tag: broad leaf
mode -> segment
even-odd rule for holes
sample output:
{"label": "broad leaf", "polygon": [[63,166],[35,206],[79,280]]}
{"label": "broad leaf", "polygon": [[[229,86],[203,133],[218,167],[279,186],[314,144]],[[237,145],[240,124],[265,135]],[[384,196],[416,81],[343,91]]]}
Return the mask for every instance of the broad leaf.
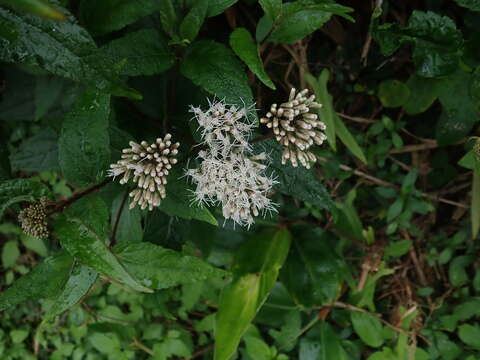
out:
{"label": "broad leaf", "polygon": [[2,217],[6,209],[13,204],[21,202],[33,202],[38,201],[41,197],[50,195],[50,191],[44,184],[27,179],[14,179],[0,182],[0,218]]}
{"label": "broad leaf", "polygon": [[345,263],[335,252],[331,237],[326,232],[316,229],[310,229],[303,227],[294,231],[294,238],[295,240],[282,272],[282,281],[285,286],[296,303],[307,308],[315,307],[329,304],[337,298],[340,292],[346,273]]}
{"label": "broad leaf", "polygon": [[112,71],[105,72],[98,70],[98,62],[89,60],[88,56],[96,50],[96,45],[86,30],[72,21],[56,22],[30,15],[18,16],[7,10],[0,8],[0,60],[20,64],[42,68],[50,73],[82,83],[90,84],[106,92],[111,92],[120,96],[127,96],[135,98],[142,98],[139,94],[125,86],[115,75]]}
{"label": "broad leaf", "polygon": [[312,0],[306,0],[299,2],[283,3],[281,16],[279,16],[273,26],[273,30],[268,39],[269,41],[283,43],[291,43],[303,38],[318,29],[330,19],[333,14],[340,15],[350,20],[354,20],[347,14],[354,9],[332,3],[317,4]]}
{"label": "broad leaf", "polygon": [[69,277],[62,291],[56,298],[46,314],[43,318],[44,322],[48,321],[53,318],[74,306],[84,297],[95,282],[97,278],[97,272],[86,266],[79,264],[75,264],[73,267]]}
{"label": "broad leaf", "polygon": [[388,79],[380,83],[378,91],[378,96],[382,104],[386,107],[398,107],[404,105],[407,101],[410,95],[410,91],[409,87],[402,82],[398,80],[392,79]]}
{"label": "broad leaf", "polygon": [[181,71],[184,76],[216,97],[221,99],[225,98],[227,103],[250,107],[253,106],[253,94],[248,84],[248,80],[243,66],[232,51],[223,45],[213,41],[204,40],[193,43],[188,49],[181,65]]}
{"label": "broad leaf", "polygon": [[472,98],[469,89],[469,85],[472,77],[466,72],[462,70],[459,70],[444,80],[439,92],[439,100],[442,105],[443,109],[442,115],[437,123],[435,131],[435,136],[439,143],[443,145],[451,144],[459,140],[468,135],[476,123],[480,120],[480,116],[477,109],[477,101]]}
{"label": "broad leaf", "polygon": [[148,75],[158,74],[167,70],[174,64],[174,57],[165,40],[158,31],[151,29],[146,29],[133,32],[131,32],[121,38],[111,41],[88,58],[92,61],[98,62],[98,66],[105,70],[115,68],[119,74],[131,76]]}
{"label": "broad leaf", "polygon": [[469,9],[473,11],[479,12],[480,10],[480,1],[478,0],[454,0],[458,5]]}
{"label": "broad leaf", "polygon": [[257,45],[248,30],[244,28],[237,28],[230,34],[230,45],[236,54],[261,81],[267,86],[275,90],[275,86],[265,71],[259,53]]}
{"label": "broad leaf", "polygon": [[81,263],[94,269],[98,272],[129,287],[134,290],[144,292],[153,292],[149,289],[142,285],[126,271],[124,267],[106,245],[106,239],[105,234],[102,229],[108,228],[108,210],[102,200],[97,196],[88,198],[82,202],[78,202],[71,207],[67,213],[67,217],[61,218],[57,223],[55,227],[55,232],[61,243],[64,248]]}
{"label": "broad leaf", "polygon": [[56,171],[60,169],[58,159],[58,136],[51,128],[46,128],[27,140],[23,141],[19,148],[15,152],[11,154],[10,159],[11,165],[13,170],[19,170],[29,172]]}
{"label": "broad leaf", "polygon": [[210,17],[218,15],[225,11],[226,9],[236,3],[239,0],[209,0],[209,4],[208,9],[207,16]]}
{"label": "broad leaf", "polygon": [[311,330],[307,334],[300,342],[299,353],[299,360],[348,360],[349,357],[342,346],[340,337],[328,323],[323,321]]}
{"label": "broad leaf", "polygon": [[37,265],[27,274],[16,281],[6,290],[0,294],[0,311],[28,300],[37,300],[42,298],[54,296],[60,292],[69,276],[73,261],[72,257],[65,252],[62,252],[47,258],[41,263]]}
{"label": "broad leaf", "polygon": [[388,24],[378,25],[374,27],[373,36],[379,43],[382,51],[385,56],[390,56],[404,43],[410,43],[414,44],[413,58],[416,68],[417,74],[426,77],[437,77],[450,74],[457,69],[460,56],[460,51],[463,41],[461,33],[456,27],[455,23],[448,17],[439,15],[430,11],[425,12],[414,10],[411,16],[407,27],[402,28],[396,24]]}
{"label": "broad leaf", "polygon": [[105,34],[122,28],[138,20],[159,10],[161,1],[145,0],[138,0],[134,1],[126,0],[104,0],[100,1],[92,0],[82,0],[80,6],[80,19],[90,31],[97,35]]}
{"label": "broad leaf", "polygon": [[220,300],[219,310],[216,316],[215,337],[215,360],[228,360],[234,354],[242,336],[260,308],[264,303],[278,276],[279,271],[283,264],[290,248],[290,233],[284,229],[278,231],[273,234],[266,232],[252,238],[239,249],[233,266],[234,278],[232,282],[223,289]]}
{"label": "broad leaf", "polygon": [[110,146],[108,130],[108,124],[110,113],[110,96],[91,89],[86,91],[78,100],[74,107],[64,120],[59,140],[59,160],[62,171],[69,182],[78,186],[88,186],[100,180],[104,175],[110,161]]}
{"label": "broad leaf", "polygon": [[[111,228],[116,230],[115,238],[117,242],[138,242],[142,241],[143,233],[141,211],[138,207],[131,209],[128,208],[128,194],[120,193],[114,200],[112,204]],[[120,217],[119,215],[119,211],[121,211]],[[124,198],[126,194],[127,198]]]}
{"label": "broad leaf", "polygon": [[181,40],[186,39],[192,41],[196,38],[201,27],[204,21],[207,14],[209,4],[209,0],[196,0],[191,8],[180,24],[179,29],[179,33]]}
{"label": "broad leaf", "polygon": [[372,314],[366,312],[352,311],[350,314],[352,323],[355,331],[362,341],[369,346],[374,347],[378,347],[382,345],[384,341],[383,334],[383,327],[379,318]]}
{"label": "broad leaf", "polygon": [[413,115],[421,113],[427,110],[433,103],[437,99],[441,89],[444,84],[441,80],[422,77],[414,74],[410,77],[406,83],[410,91],[410,95],[403,107],[408,115]]}
{"label": "broad leaf", "polygon": [[130,243],[124,242],[114,247],[113,251],[115,255],[121,262],[127,271],[142,281],[143,284],[153,289],[162,289],[180,285],[192,283],[205,280],[214,277],[221,277],[225,275],[224,271],[213,267],[199,258],[187,255],[146,242],[138,243]]}
{"label": "broad leaf", "polygon": [[259,0],[259,3],[267,16],[271,19],[269,20],[275,21],[277,17],[281,14],[282,10],[282,0]]}
{"label": "broad leaf", "polygon": [[473,172],[472,191],[471,206],[470,215],[471,219],[472,239],[476,239],[480,229],[480,165],[478,161],[475,161],[475,167]]}

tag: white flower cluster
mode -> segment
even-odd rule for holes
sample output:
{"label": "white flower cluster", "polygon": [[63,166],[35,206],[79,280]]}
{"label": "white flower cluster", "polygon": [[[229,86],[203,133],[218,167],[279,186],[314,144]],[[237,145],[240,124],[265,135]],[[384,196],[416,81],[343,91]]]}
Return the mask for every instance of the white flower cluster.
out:
{"label": "white flower cluster", "polygon": [[195,200],[211,205],[221,204],[223,215],[226,219],[231,219],[242,226],[251,226],[254,222],[254,217],[269,211],[275,210],[275,206],[267,196],[276,182],[266,174],[266,166],[259,161],[266,160],[266,154],[252,155],[248,140],[253,124],[249,123],[247,117],[248,109],[244,108],[239,109],[233,105],[226,105],[223,101],[209,103],[210,107],[207,111],[203,111],[199,108],[191,107],[191,112],[193,112],[201,128],[203,143],[208,149],[200,151],[199,156],[201,163],[199,168],[187,170],[187,174],[196,185]]}
{"label": "white flower cluster", "polygon": [[123,153],[121,159],[116,163],[110,165],[111,169],[108,172],[109,176],[115,177],[123,174],[119,184],[126,184],[133,175],[133,182],[137,184],[137,188],[130,192],[129,194],[132,199],[130,203],[130,210],[138,204],[142,210],[148,207],[150,211],[156,206],[160,205],[161,199],[165,198],[166,192],[167,177],[172,166],[178,162],[175,156],[178,152],[179,143],[172,143],[170,134],[166,134],[164,138],[157,138],[155,143],[149,144],[144,140],[139,144],[132,141],[129,143],[130,148],[123,149]]}
{"label": "white flower cluster", "polygon": [[308,150],[313,144],[321,145],[327,138],[323,131],[326,129],[325,124],[318,119],[318,115],[310,112],[310,108],[319,108],[322,106],[315,101],[315,95],[308,96],[308,88],[298,92],[292,87],[288,101],[277,106],[277,104],[272,104],[270,110],[265,117],[260,119],[261,123],[265,124],[268,128],[272,128],[277,141],[285,147],[282,156],[282,165],[289,161],[296,168],[299,163],[308,169],[312,163],[316,162],[316,158],[314,154]]}

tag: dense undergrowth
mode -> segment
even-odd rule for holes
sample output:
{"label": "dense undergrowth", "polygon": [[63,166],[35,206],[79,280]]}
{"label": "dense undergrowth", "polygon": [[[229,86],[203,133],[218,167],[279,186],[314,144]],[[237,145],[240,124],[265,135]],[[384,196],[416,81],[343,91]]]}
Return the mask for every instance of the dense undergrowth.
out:
{"label": "dense undergrowth", "polygon": [[[0,290],[0,359],[181,359],[312,360],[480,360],[480,268],[478,263],[480,216],[480,143],[477,137],[480,91],[480,2],[476,0],[434,1],[399,1],[267,0],[60,0],[48,4],[32,0],[1,0],[0,5]],[[308,148],[316,162],[309,168],[292,166],[270,128],[259,124],[272,105],[287,101],[291,88],[311,90],[322,107],[308,109],[325,123],[326,142]],[[198,183],[188,181],[208,155],[221,162],[236,156],[256,169],[248,172],[268,183],[262,194],[275,204],[275,210],[251,218],[226,201],[228,188],[217,186],[227,194],[204,207]],[[169,134],[180,143],[178,154],[170,151],[169,173],[154,176],[167,179],[165,198],[149,212],[147,195],[129,210],[131,183],[120,185],[109,165],[117,162],[130,141],[150,143]],[[208,109],[208,99],[224,100],[246,110],[253,128],[247,149],[217,156],[195,109]],[[268,157],[265,170],[258,159],[263,151]],[[131,145],[132,160],[140,145]],[[223,176],[211,177],[206,186]]]}

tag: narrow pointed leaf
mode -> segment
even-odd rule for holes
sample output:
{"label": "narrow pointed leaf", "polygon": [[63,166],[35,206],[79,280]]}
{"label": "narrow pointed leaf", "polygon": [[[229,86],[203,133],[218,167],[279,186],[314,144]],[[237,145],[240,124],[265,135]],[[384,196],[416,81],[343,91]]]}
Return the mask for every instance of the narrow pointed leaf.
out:
{"label": "narrow pointed leaf", "polygon": [[54,20],[61,21],[67,20],[65,14],[57,9],[51,6],[47,3],[43,1],[39,0],[1,0],[0,3],[1,4],[8,6],[17,11],[22,12],[30,13],[36,15]]}

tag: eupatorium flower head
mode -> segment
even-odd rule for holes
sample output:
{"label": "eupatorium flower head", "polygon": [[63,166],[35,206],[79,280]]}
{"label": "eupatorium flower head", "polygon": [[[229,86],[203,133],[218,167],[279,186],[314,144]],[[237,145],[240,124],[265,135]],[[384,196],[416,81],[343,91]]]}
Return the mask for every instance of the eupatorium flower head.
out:
{"label": "eupatorium flower head", "polygon": [[130,148],[123,149],[121,159],[114,164],[110,165],[109,175],[115,177],[121,175],[120,184],[126,184],[131,179],[138,186],[128,194],[132,199],[130,203],[130,210],[138,204],[142,210],[148,207],[150,211],[156,206],[160,205],[161,199],[165,198],[166,192],[167,177],[172,166],[178,162],[175,157],[178,153],[179,143],[172,143],[170,134],[166,134],[164,138],[157,138],[155,142],[150,144],[144,140],[139,144],[133,141],[129,142]]}
{"label": "eupatorium flower head", "polygon": [[32,204],[19,212],[18,219],[21,224],[22,230],[27,234],[32,236],[36,238],[47,238],[49,234],[47,225],[46,202],[46,198],[42,198],[40,202]]}
{"label": "eupatorium flower head", "polygon": [[195,201],[212,205],[221,205],[223,216],[243,226],[251,226],[254,222],[254,217],[269,211],[275,210],[275,205],[268,197],[275,182],[266,172],[266,166],[260,162],[267,159],[265,153],[258,155],[252,155],[252,150],[247,141],[254,125],[247,119],[248,109],[225,104],[221,101],[216,102],[210,102],[210,108],[205,111],[199,108],[190,107],[200,126],[203,145],[207,148],[199,153],[200,166],[195,169],[187,170],[187,174],[196,186],[195,193]]}
{"label": "eupatorium flower head", "polygon": [[324,123],[318,119],[318,115],[311,112],[311,108],[319,108],[322,106],[315,101],[315,95],[308,96],[308,88],[297,93],[296,89],[292,88],[290,93],[289,100],[279,106],[276,104],[272,104],[270,110],[265,117],[260,119],[260,122],[272,129],[277,141],[285,147],[282,156],[282,163],[285,164],[288,160],[295,167],[300,163],[303,167],[310,168],[311,163],[315,163],[316,159],[314,154],[308,150],[313,144],[321,145],[327,137],[323,131],[327,128]]}

